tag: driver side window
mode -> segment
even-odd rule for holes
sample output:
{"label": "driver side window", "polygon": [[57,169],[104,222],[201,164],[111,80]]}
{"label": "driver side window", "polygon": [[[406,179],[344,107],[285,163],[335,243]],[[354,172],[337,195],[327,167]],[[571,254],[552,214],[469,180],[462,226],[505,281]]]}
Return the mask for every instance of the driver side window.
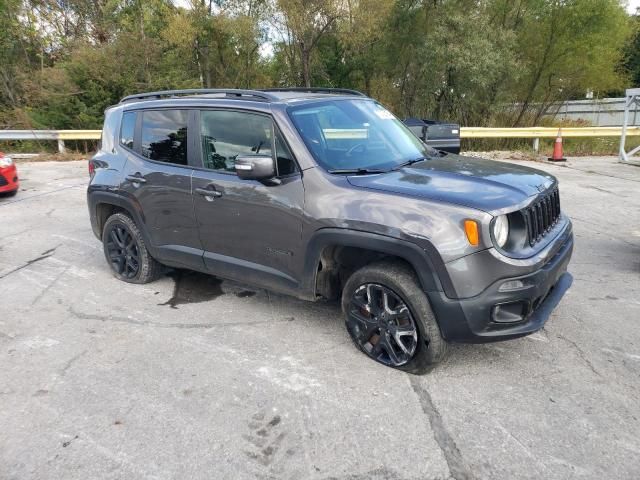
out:
{"label": "driver side window", "polygon": [[239,155],[254,155],[259,154],[272,155],[272,136],[273,132],[271,119],[263,115],[234,111],[212,110],[202,110],[201,115],[201,137],[203,161],[203,166],[208,169],[231,173],[235,173],[235,158]]}

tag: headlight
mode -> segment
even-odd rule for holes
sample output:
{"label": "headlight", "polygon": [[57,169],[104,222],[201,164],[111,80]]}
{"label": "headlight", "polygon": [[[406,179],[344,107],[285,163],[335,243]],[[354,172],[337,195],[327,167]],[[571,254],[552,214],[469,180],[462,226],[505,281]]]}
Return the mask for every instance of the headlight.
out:
{"label": "headlight", "polygon": [[493,224],[492,231],[493,237],[498,247],[502,248],[506,243],[508,238],[509,230],[509,223],[508,219],[506,215],[500,215],[494,219]]}
{"label": "headlight", "polygon": [[13,163],[13,161],[11,157],[4,156],[3,154],[0,154],[0,167],[7,167],[12,165]]}

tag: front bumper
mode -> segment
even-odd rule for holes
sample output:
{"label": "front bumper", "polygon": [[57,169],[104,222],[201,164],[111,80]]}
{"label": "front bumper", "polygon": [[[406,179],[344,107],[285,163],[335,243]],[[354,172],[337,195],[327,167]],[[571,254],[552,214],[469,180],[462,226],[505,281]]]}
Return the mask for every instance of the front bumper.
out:
{"label": "front bumper", "polygon": [[[562,245],[548,261],[537,270],[522,276],[503,278],[494,282],[490,286],[474,297],[462,299],[450,299],[442,292],[427,292],[443,335],[447,341],[474,343],[480,343],[511,339],[527,335],[542,328],[552,312],[572,283],[572,276],[566,271],[573,251],[573,235],[569,233],[562,238]],[[496,311],[497,305],[522,305],[522,318],[507,323]],[[520,280],[525,287],[510,291],[499,291],[504,282]]]}
{"label": "front bumper", "polygon": [[9,166],[10,167],[0,168],[0,193],[16,191],[19,187],[19,182],[18,178],[17,169],[14,164]]}

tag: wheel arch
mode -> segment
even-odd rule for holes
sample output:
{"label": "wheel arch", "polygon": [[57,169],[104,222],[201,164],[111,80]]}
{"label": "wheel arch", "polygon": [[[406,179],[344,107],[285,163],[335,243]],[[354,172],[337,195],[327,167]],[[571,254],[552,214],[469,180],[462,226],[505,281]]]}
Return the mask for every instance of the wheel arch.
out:
{"label": "wheel arch", "polygon": [[305,289],[314,300],[319,294],[333,299],[346,279],[342,278],[358,268],[374,261],[385,258],[395,258],[407,264],[416,274],[424,291],[446,291],[453,288],[440,257],[433,246],[422,247],[411,242],[378,234],[353,230],[333,228],[326,228],[316,232],[309,242],[304,267],[304,274],[307,284]]}
{"label": "wheel arch", "polygon": [[94,232],[101,241],[104,224],[111,215],[119,212],[124,213],[131,217],[141,232],[145,242],[150,251],[154,248],[151,242],[144,223],[144,216],[140,207],[136,202],[115,193],[94,191],[88,193],[90,214],[92,217],[92,224],[94,228]]}

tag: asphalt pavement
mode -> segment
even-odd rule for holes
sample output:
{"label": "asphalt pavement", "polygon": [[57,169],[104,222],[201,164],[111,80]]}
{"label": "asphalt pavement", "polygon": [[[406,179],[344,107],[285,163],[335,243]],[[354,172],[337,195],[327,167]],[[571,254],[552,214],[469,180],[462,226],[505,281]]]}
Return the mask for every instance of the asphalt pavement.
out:
{"label": "asphalt pavement", "polygon": [[533,164],[560,178],[562,207],[573,218],[576,243],[570,270],[575,282],[542,331],[523,339],[487,345],[453,345],[445,362],[429,375],[417,377],[375,364],[354,348],[345,330],[338,305],[328,302],[309,303],[196,273],[174,272],[149,285],[133,286],[111,277],[99,241],[92,235],[85,201],[87,162],[30,162],[18,164],[23,187],[16,197],[0,198],[0,479],[448,479],[638,479],[640,472],[640,169],[609,158],[571,158],[565,165]]}

